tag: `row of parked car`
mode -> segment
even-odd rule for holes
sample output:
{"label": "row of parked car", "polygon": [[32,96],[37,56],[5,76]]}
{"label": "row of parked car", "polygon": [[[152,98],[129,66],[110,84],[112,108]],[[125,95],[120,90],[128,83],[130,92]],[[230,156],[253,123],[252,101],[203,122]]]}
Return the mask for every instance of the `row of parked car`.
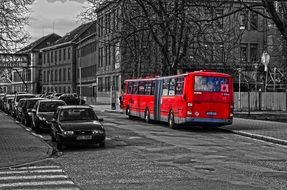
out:
{"label": "row of parked car", "polygon": [[49,131],[51,136],[52,141],[57,141],[57,148],[60,149],[65,145],[83,143],[97,143],[101,147],[105,147],[105,130],[102,124],[103,119],[99,119],[93,109],[87,105],[80,105],[80,101],[77,94],[51,94],[39,95],[23,93],[18,93],[14,94],[0,94],[0,109],[13,117],[24,125],[33,129],[37,133],[45,131]]}

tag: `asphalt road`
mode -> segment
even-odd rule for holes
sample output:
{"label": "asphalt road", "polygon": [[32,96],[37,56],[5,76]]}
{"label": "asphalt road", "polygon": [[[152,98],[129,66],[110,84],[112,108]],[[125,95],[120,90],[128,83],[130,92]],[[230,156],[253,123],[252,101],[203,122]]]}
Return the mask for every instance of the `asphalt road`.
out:
{"label": "asphalt road", "polygon": [[[106,148],[100,148],[96,146],[88,146],[68,147],[61,152],[56,151],[51,159],[36,164],[34,165],[59,167],[67,178],[67,183],[72,181],[71,187],[77,187],[81,189],[182,189],[237,189],[287,189],[287,151],[286,147],[266,142],[244,137],[217,129],[183,128],[176,130],[169,129],[165,124],[156,123],[148,124],[141,120],[128,120],[123,114],[118,114],[99,112],[98,114],[104,118],[104,125],[107,131],[107,135]],[[46,142],[54,146],[50,139],[49,134],[41,134]]]}
{"label": "asphalt road", "polygon": [[[140,120],[128,120],[123,114],[99,113],[104,118],[104,122],[107,132],[107,144],[106,148],[102,149],[96,146],[88,147],[70,147],[55,155],[54,161],[61,166],[74,183],[78,185],[80,189],[287,189],[287,152],[286,147],[252,139],[225,132],[217,129],[186,128],[182,128],[178,130],[171,130],[166,125],[157,123],[147,124]],[[50,144],[49,135],[44,135],[44,136]]]}

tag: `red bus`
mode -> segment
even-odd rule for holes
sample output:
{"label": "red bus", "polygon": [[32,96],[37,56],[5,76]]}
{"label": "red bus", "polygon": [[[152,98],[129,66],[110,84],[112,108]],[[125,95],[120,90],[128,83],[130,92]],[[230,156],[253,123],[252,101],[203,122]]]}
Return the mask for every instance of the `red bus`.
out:
{"label": "red bus", "polygon": [[123,109],[129,118],[138,117],[145,119],[146,122],[150,122],[151,120],[167,122],[170,128],[175,128],[177,124],[185,124],[203,126],[220,126],[232,124],[233,118],[233,81],[231,76],[227,74],[209,71],[196,71],[194,72],[172,76],[143,79],[135,79],[125,80],[125,92],[123,98]]}

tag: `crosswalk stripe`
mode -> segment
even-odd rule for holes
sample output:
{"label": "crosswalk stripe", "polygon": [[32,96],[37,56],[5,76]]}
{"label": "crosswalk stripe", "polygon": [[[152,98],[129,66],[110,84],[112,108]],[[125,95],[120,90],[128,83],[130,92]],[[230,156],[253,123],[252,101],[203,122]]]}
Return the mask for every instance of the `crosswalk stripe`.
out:
{"label": "crosswalk stripe", "polygon": [[54,190],[79,190],[75,183],[71,180],[69,178],[61,168],[60,166],[54,165],[44,165],[42,166],[25,166],[17,168],[10,168],[10,170],[0,171],[0,189],[26,190],[24,189],[30,190],[34,189],[49,190],[53,189]]}
{"label": "crosswalk stripe", "polygon": [[[53,190],[81,190],[79,188],[75,187],[64,188],[60,187],[60,188],[55,187],[55,189],[53,186]],[[28,189],[20,188],[13,188],[13,190],[39,190],[39,188],[32,188],[32,187]],[[42,188],[41,186],[41,190],[51,190],[51,188]]]}
{"label": "crosswalk stripe", "polygon": [[0,172],[0,176],[2,174],[17,174],[32,173],[52,173],[59,172],[63,172],[63,170],[61,169],[53,169],[49,170],[31,170],[15,171],[8,171]]}
{"label": "crosswalk stripe", "polygon": [[63,178],[69,178],[65,175],[35,175],[31,176],[17,176],[1,177],[0,175],[0,181],[3,180],[14,180],[29,179],[48,179]]}
{"label": "crosswalk stripe", "polygon": [[33,186],[50,185],[73,185],[75,184],[71,181],[67,180],[62,180],[64,181],[44,181],[30,182],[26,182],[10,183],[0,184],[0,188],[9,187],[17,187],[19,188],[21,186]]}

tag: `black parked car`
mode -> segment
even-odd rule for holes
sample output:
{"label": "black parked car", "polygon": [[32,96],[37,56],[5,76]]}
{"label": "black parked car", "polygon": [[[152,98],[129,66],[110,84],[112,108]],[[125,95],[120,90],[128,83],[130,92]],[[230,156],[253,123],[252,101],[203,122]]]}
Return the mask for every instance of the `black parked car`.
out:
{"label": "black parked car", "polygon": [[22,109],[24,105],[25,101],[25,99],[21,99],[21,101],[20,99],[17,105],[17,107],[15,107],[14,111],[14,115],[16,119],[17,120],[21,121],[22,115]]}
{"label": "black parked car", "polygon": [[24,101],[21,112],[21,119],[20,119],[22,123],[28,127],[32,126],[31,125],[32,117],[32,109],[38,100],[44,100],[44,98],[26,98],[22,100],[24,100]]}
{"label": "black parked car", "polygon": [[52,141],[57,141],[57,149],[61,149],[63,145],[84,143],[99,144],[100,148],[105,146],[105,130],[102,124],[103,119],[99,119],[96,114],[90,106],[85,106],[69,105],[71,106],[62,106],[58,107],[57,111],[56,111],[51,123],[51,135]]}
{"label": "black parked car", "polygon": [[46,100],[38,100],[34,106],[32,110],[32,121],[31,126],[36,132],[40,132],[40,130],[45,130],[50,129],[50,122],[53,117],[54,113],[59,105],[60,106],[66,105],[66,103],[64,101],[60,100],[44,99]]}
{"label": "black parked car", "polygon": [[14,117],[16,117],[17,107],[20,100],[24,98],[33,98],[36,96],[33,94],[22,93],[18,93],[16,94],[15,95],[14,100],[12,106],[12,114],[10,114]]}

